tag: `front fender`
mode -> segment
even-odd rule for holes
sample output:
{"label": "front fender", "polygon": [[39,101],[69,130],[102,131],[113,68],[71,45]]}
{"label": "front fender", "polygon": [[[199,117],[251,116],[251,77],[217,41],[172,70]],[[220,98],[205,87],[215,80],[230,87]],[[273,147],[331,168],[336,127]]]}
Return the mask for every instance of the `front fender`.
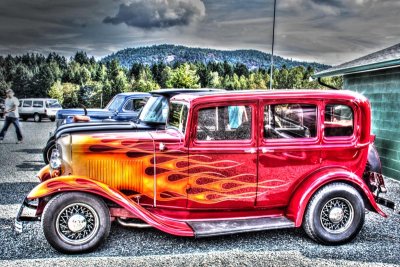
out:
{"label": "front fender", "polygon": [[177,221],[158,216],[150,212],[130,199],[125,195],[119,191],[112,188],[103,183],[86,178],[83,178],[75,176],[65,176],[50,179],[38,185],[28,194],[27,199],[32,200],[45,197],[64,192],[70,192],[74,191],[79,192],[85,192],[105,198],[117,204],[152,226],[160,230],[174,235],[185,236],[194,236],[193,230],[184,222]]}
{"label": "front fender", "polygon": [[43,182],[51,178],[51,174],[50,167],[51,166],[47,165],[41,169],[36,176],[40,181],[41,182]]}
{"label": "front fender", "polygon": [[365,182],[356,175],[343,169],[337,168],[329,168],[316,172],[306,179],[296,190],[292,195],[290,202],[286,211],[286,216],[295,222],[296,228],[301,226],[305,210],[311,197],[318,189],[327,184],[333,182],[344,182],[349,183],[356,187],[362,193],[365,200],[367,200],[374,211],[387,218],[387,216],[379,207],[376,202],[374,196],[365,183]]}

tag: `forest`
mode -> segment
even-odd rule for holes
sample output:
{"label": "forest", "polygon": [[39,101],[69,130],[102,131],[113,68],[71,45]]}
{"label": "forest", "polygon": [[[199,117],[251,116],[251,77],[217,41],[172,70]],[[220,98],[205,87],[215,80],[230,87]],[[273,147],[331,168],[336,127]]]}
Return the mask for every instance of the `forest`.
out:
{"label": "forest", "polygon": [[[172,63],[158,62],[151,64],[140,63],[136,62],[127,67],[121,65],[118,59],[114,58],[109,60],[97,60],[93,57],[89,57],[85,52],[79,51],[70,59],[52,52],[46,56],[41,54],[27,54],[20,56],[0,56],[0,98],[4,97],[6,88],[12,88],[18,98],[35,97],[49,97],[58,99],[64,108],[79,107],[83,104],[87,107],[103,107],[115,95],[122,92],[138,91],[145,92],[161,88],[224,88],[228,90],[257,89],[269,89],[270,76],[268,67],[250,68],[245,64],[239,62],[231,63],[227,61],[221,62],[204,62],[200,61],[186,62],[181,61]],[[324,88],[316,81],[309,80],[316,70],[311,66],[299,66],[289,67],[283,65],[279,68],[274,69],[273,76],[273,89]],[[326,78],[325,82],[338,88],[342,87],[342,78]]]}

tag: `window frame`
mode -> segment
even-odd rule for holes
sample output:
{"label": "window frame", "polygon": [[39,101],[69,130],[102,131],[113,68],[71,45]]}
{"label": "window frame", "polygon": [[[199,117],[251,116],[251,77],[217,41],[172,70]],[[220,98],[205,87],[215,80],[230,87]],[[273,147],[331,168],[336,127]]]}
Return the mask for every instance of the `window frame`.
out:
{"label": "window frame", "polygon": [[[274,145],[281,144],[288,145],[311,144],[319,144],[321,137],[321,128],[322,124],[321,119],[322,114],[321,109],[322,104],[320,100],[290,99],[283,99],[275,100],[265,99],[260,102],[260,114],[259,118],[261,131],[260,134],[260,145]],[[302,138],[285,138],[269,139],[264,137],[264,130],[265,132],[264,123],[264,113],[266,106],[273,105],[284,105],[286,104],[295,104],[314,105],[316,108],[316,136],[307,138],[308,137]]]}
{"label": "window frame", "polygon": [[[191,112],[192,116],[190,137],[192,146],[197,147],[202,147],[200,146],[209,147],[220,147],[221,145],[229,147],[241,147],[256,146],[256,140],[257,136],[256,127],[258,100],[239,100],[237,101],[216,102],[206,103],[195,106]],[[208,108],[223,107],[227,107],[230,106],[249,106],[251,109],[251,125],[250,123],[251,131],[250,139],[217,140],[197,140],[197,134],[198,118],[199,110]]]}
{"label": "window frame", "polygon": [[[357,111],[358,109],[354,102],[342,100],[326,100],[328,101],[324,101],[323,110],[322,108],[323,112],[322,120],[323,126],[321,130],[323,138],[324,143],[346,143],[351,142],[357,139],[357,137],[359,134],[359,125]],[[325,136],[325,108],[329,105],[343,105],[348,106],[351,110],[353,114],[353,131],[352,135],[346,136],[328,136],[330,137]]]}

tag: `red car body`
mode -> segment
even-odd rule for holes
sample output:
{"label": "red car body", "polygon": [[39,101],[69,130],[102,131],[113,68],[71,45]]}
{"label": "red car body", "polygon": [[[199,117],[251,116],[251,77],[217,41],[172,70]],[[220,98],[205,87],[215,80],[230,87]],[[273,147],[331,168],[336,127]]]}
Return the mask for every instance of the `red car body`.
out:
{"label": "red car body", "polygon": [[[259,230],[304,226],[310,207],[312,200],[329,185],[342,185],[359,193],[363,207],[386,216],[375,202],[384,185],[379,170],[366,171],[369,150],[372,146],[374,137],[371,133],[371,114],[369,101],[360,94],[346,91],[284,90],[280,91],[250,91],[178,95],[171,99],[170,117],[166,130],[150,132],[79,132],[61,137],[58,141],[59,158],[63,161],[59,168],[46,167],[37,175],[42,182],[28,194],[24,206],[35,200],[39,200],[35,216],[40,217],[55,195],[79,192],[96,196],[107,204],[111,220],[117,220],[124,225],[140,227],[151,226],[168,233],[181,236],[207,236]],[[352,222],[357,220],[357,202],[342,202],[342,210],[333,207],[328,213],[329,221],[328,228],[353,209]],[[55,245],[48,239],[56,249],[65,252],[80,252],[86,249],[74,250]],[[353,237],[331,242],[338,243],[350,241]],[[325,244],[331,241],[318,238],[313,238]],[[338,193],[334,200],[345,198]],[[339,235],[333,229],[331,235]],[[18,222],[23,220],[20,212]],[[129,219],[140,219],[138,223]]]}

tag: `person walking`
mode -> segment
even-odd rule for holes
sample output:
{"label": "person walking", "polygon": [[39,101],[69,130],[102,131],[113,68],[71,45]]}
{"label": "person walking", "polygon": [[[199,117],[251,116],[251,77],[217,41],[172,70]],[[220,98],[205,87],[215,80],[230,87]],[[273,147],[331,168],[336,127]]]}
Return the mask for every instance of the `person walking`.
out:
{"label": "person walking", "polygon": [[18,111],[19,101],[15,96],[14,98],[14,93],[12,89],[7,89],[6,91],[6,95],[7,97],[5,101],[5,120],[3,128],[0,133],[0,143],[2,143],[5,135],[11,123],[12,124],[13,124],[15,128],[18,141],[17,140],[17,144],[22,143],[23,138],[20,127],[19,122],[19,115]]}

